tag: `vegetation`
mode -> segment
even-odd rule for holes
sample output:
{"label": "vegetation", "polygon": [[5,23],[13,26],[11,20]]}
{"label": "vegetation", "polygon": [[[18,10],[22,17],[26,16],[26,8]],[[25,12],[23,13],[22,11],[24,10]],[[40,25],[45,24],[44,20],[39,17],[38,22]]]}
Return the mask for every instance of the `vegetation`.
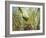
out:
{"label": "vegetation", "polygon": [[40,8],[32,8],[30,7],[31,8],[26,7],[28,8],[24,7],[26,8],[22,7],[16,7],[18,8],[14,7],[13,7],[12,20],[12,25],[13,31],[18,31],[31,30],[39,30],[40,28]]}

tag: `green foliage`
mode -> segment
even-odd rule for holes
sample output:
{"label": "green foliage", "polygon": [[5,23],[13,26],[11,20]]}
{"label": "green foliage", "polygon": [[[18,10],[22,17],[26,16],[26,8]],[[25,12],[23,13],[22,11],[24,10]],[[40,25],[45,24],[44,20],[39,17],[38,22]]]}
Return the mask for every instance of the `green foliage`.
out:
{"label": "green foliage", "polygon": [[[23,9],[22,11],[21,7],[19,7],[16,9],[17,10],[13,12],[12,15],[12,24],[13,28],[12,26],[14,32],[15,31],[19,31],[23,30],[21,31],[26,30],[35,30],[39,29],[40,25],[39,27],[40,21],[40,8],[34,8],[36,9],[32,11],[32,9],[35,9],[33,8],[29,8],[27,11],[27,12],[29,16],[28,18],[23,16]],[[25,10],[27,9],[25,8],[24,8]]]}

